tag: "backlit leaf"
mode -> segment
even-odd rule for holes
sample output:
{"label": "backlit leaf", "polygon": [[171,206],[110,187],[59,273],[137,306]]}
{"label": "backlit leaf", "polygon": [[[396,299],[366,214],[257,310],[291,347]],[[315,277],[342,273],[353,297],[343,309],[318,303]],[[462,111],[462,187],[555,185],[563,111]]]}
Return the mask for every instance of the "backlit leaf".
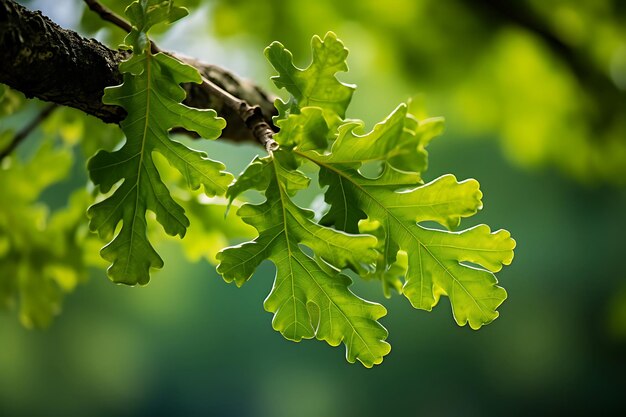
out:
{"label": "backlit leaf", "polygon": [[[201,110],[188,107],[181,103],[186,94],[179,84],[186,82],[200,83],[201,79],[196,69],[162,53],[152,55],[145,32],[160,20],[174,21],[183,12],[174,8],[166,1],[143,1],[132,3],[127,12],[135,28],[127,38],[128,46],[133,47],[133,56],[119,66],[124,75],[124,84],[105,89],[104,102],[124,107],[129,114],[120,125],[126,136],[126,143],[116,152],[99,151],[89,162],[90,178],[106,194],[117,184],[122,181],[112,194],[89,209],[90,228],[106,239],[114,238],[101,252],[102,256],[112,264],[108,271],[112,281],[128,284],[147,284],[150,268],[162,268],[163,262],[146,236],[147,227],[146,212],[150,209],[167,234],[183,237],[189,224],[183,208],[173,199],[168,189],[161,179],[153,159],[153,152],[159,152],[174,167],[181,172],[188,187],[193,190],[203,187],[208,196],[222,195],[233,177],[223,171],[224,165],[210,159],[202,152],[195,151],[169,138],[168,131],[177,126],[196,132],[204,138],[213,139],[219,136],[226,123],[212,110]],[[121,221],[122,225],[116,236],[116,228]]]}
{"label": "backlit leaf", "polygon": [[[366,235],[352,235],[321,226],[313,221],[313,212],[298,207],[290,198],[298,190],[308,186],[308,179],[301,173],[290,168],[293,162],[288,154],[278,151],[269,157],[255,160],[241,176],[240,181],[252,187],[265,189],[266,202],[259,205],[246,204],[237,212],[243,219],[258,230],[259,236],[254,240],[225,250],[217,255],[220,262],[218,270],[228,282],[234,281],[239,286],[245,282],[263,260],[269,259],[276,265],[277,271],[273,289],[264,304],[266,310],[274,313],[273,327],[290,340],[298,341],[304,338],[317,338],[335,346],[343,342],[346,346],[346,358],[351,362],[358,360],[368,367],[378,364],[391,349],[385,341],[388,332],[376,321],[387,313],[383,306],[363,300],[352,293],[348,288],[352,281],[337,270],[349,267],[359,272],[376,259],[376,238]],[[302,244],[321,259],[317,260],[308,255]]]}

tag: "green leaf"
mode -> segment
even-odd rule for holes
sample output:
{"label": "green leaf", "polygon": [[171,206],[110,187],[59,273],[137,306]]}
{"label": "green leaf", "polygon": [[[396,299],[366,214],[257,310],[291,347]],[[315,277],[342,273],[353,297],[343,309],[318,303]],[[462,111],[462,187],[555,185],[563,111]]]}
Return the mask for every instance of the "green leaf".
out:
{"label": "green leaf", "polygon": [[[474,215],[482,206],[478,182],[474,180],[459,182],[451,175],[445,175],[425,185],[421,184],[421,173],[426,165],[423,147],[438,121],[426,121],[421,128],[406,113],[406,106],[402,105],[369,133],[362,136],[354,134],[353,123],[344,124],[339,129],[339,135],[329,154],[321,154],[315,151],[300,151],[296,148],[293,152],[319,165],[321,185],[328,185],[326,200],[331,207],[324,220],[340,229],[355,230],[361,217],[378,222],[383,231],[382,264],[385,268],[378,268],[383,274],[394,267],[399,249],[407,254],[408,260],[402,291],[414,307],[430,311],[438,302],[441,295],[446,295],[450,298],[455,319],[459,325],[469,324],[475,330],[499,316],[496,309],[506,298],[506,291],[496,285],[497,281],[493,274],[512,261],[515,242],[504,229],[493,233],[485,224],[459,233],[430,229],[417,224],[426,221],[433,221],[449,228],[459,226],[462,217]],[[384,161],[382,174],[376,178],[367,178],[358,171],[364,161]],[[362,217],[351,213],[351,207],[360,207]],[[415,170],[406,172],[410,160],[414,161]],[[481,267],[480,269],[463,263],[470,262]]]}
{"label": "green leaf", "polygon": [[328,124],[332,127],[344,117],[356,86],[340,82],[334,75],[338,72],[346,72],[348,68],[346,61],[348,51],[333,32],[328,32],[322,41],[318,36],[314,36],[311,43],[313,59],[310,65],[305,69],[299,69],[293,63],[293,55],[279,42],[273,42],[265,51],[265,55],[280,75],[271,77],[277,87],[287,89],[292,95],[300,108],[314,106],[321,109]]}
{"label": "green leaf", "polygon": [[390,246],[388,245],[389,241],[385,239],[385,232],[378,221],[369,221],[366,219],[359,222],[359,230],[363,233],[373,234],[378,240],[378,244],[376,248],[378,251],[378,257],[376,263],[376,269],[370,273],[363,276],[364,279],[373,280],[379,280],[382,285],[383,293],[386,298],[390,298],[393,291],[402,294],[403,279],[406,274],[408,264],[407,253],[403,251],[397,251],[395,262],[388,266],[386,261],[385,254],[388,253]]}
{"label": "green leaf", "polygon": [[[454,317],[459,325],[469,324],[475,330],[498,317],[497,307],[506,299],[506,291],[498,286],[494,273],[512,261],[515,242],[507,231],[501,230],[492,233],[488,226],[483,225],[457,233],[427,228],[418,223],[427,221],[436,222],[448,228],[458,227],[462,218],[474,215],[482,206],[478,182],[474,180],[458,182],[453,175],[445,175],[427,184],[422,182],[422,174],[427,168],[426,145],[444,128],[442,119],[428,119],[418,123],[403,103],[384,121],[376,125],[370,133],[362,134],[363,122],[357,120],[337,121],[326,117],[330,108],[342,119],[349,100],[343,100],[338,107],[333,92],[346,91],[334,77],[337,70],[346,69],[342,43],[328,34],[323,44],[314,37],[314,58],[308,74],[292,66],[292,55],[279,44],[272,44],[265,53],[280,74],[275,80],[277,86],[286,88],[294,97],[280,107],[281,118],[277,122],[282,129],[275,139],[295,157],[310,161],[318,166],[320,185],[328,187],[324,197],[330,208],[322,219],[322,223],[353,234],[365,231],[374,232],[379,239],[376,271],[373,275],[382,280],[386,295],[392,289],[400,289],[416,308],[431,310],[438,302],[441,295],[450,297]],[[361,173],[364,164],[381,163],[381,173],[373,179]],[[311,100],[317,94],[322,94],[325,100]],[[398,260],[398,253],[406,254],[406,260]],[[328,142],[332,145],[330,151],[326,150]]]}
{"label": "green leaf", "polygon": [[[342,341],[346,346],[346,355],[349,362],[358,360],[368,367],[378,364],[391,349],[386,342],[387,331],[376,321],[387,313],[383,306],[363,300],[349,291],[350,279],[337,271],[347,267],[361,272],[376,259],[376,238],[365,235],[352,235],[318,225],[313,220],[313,213],[296,205],[289,197],[310,183],[304,174],[292,169],[294,161],[288,153],[277,151],[272,156],[255,160],[231,188],[230,196],[234,197],[242,189],[235,184],[246,184],[249,188],[265,189],[266,202],[259,205],[246,204],[238,210],[238,215],[258,230],[259,236],[254,240],[225,250],[218,254],[219,263],[218,270],[227,282],[234,282],[241,287],[263,260],[269,259],[276,265],[277,271],[273,289],[264,304],[266,310],[274,313],[273,327],[291,341],[315,337],[337,347]],[[313,252],[318,259],[312,258],[302,246]]]}
{"label": "green leaf", "polygon": [[[167,234],[183,237],[189,224],[183,208],[173,199],[168,189],[161,179],[153,159],[153,153],[158,152],[182,174],[188,187],[193,190],[203,187],[206,194],[211,196],[224,194],[233,176],[222,171],[225,165],[209,159],[203,152],[195,151],[169,138],[168,130],[177,127],[196,132],[204,138],[213,139],[219,136],[226,123],[212,110],[201,110],[188,107],[181,103],[186,96],[179,83],[191,82],[200,83],[201,78],[196,69],[162,53],[152,55],[148,43],[137,42],[133,37],[134,54],[119,66],[124,75],[124,84],[106,89],[103,102],[124,107],[129,114],[120,125],[126,136],[125,145],[115,152],[99,151],[89,162],[90,177],[103,193],[108,193],[117,183],[122,182],[109,197],[89,208],[90,227],[106,240],[113,237],[120,221],[123,225],[115,237],[101,252],[101,256],[112,263],[107,273],[113,281],[128,284],[147,284],[150,268],[162,268],[163,262],[146,236],[147,225],[146,212],[150,209]],[[179,16],[165,2],[141,1],[129,6],[129,15],[134,26],[142,33],[159,20]]]}
{"label": "green leaf", "polygon": [[139,0],[130,4],[127,8],[125,12],[131,23],[133,28],[127,36],[125,40],[126,45],[133,48],[134,53],[139,54],[146,50],[149,46],[148,31],[155,25],[162,22],[172,23],[186,16],[188,12],[187,8],[174,6],[172,0]]}
{"label": "green leaf", "polygon": [[292,148],[298,143],[300,149],[304,150],[311,149],[323,149],[327,146],[329,133],[329,129],[323,115],[322,109],[315,107],[304,107],[302,111],[295,114],[286,114],[283,119],[277,120],[277,124],[280,129],[281,133],[275,136],[275,140],[283,147]]}
{"label": "green leaf", "polygon": [[[266,49],[266,55],[280,74],[274,79],[277,86],[286,88],[292,95],[287,101],[276,100],[279,116],[274,120],[281,130],[273,137],[281,148],[264,158],[255,158],[226,193],[231,201],[246,190],[257,190],[265,193],[266,201],[258,205],[245,204],[236,213],[259,232],[257,239],[224,250],[218,254],[218,270],[227,282],[243,285],[265,259],[270,259],[277,267],[274,287],[265,302],[265,309],[274,313],[273,327],[290,340],[316,337],[334,345],[345,342],[349,362],[358,360],[368,367],[381,362],[390,349],[385,340],[388,332],[376,321],[386,313],[384,307],[362,300],[349,291],[350,281],[340,270],[350,268],[364,278],[381,280],[386,297],[393,290],[404,293],[415,307],[430,311],[442,294],[450,296],[454,316],[460,325],[467,323],[476,329],[498,317],[496,309],[507,296],[492,273],[511,262],[515,243],[504,229],[493,233],[484,224],[458,233],[428,228],[419,223],[430,221],[454,229],[462,218],[475,214],[482,206],[478,182],[474,180],[458,182],[454,176],[446,175],[425,185],[421,177],[428,164],[426,145],[443,130],[443,119],[433,118],[418,122],[403,103],[370,132],[364,133],[362,120],[343,120],[353,89],[339,82],[333,74],[347,69],[343,44],[330,32],[323,40],[313,38],[313,63],[304,71],[293,66],[291,53],[277,42]],[[313,213],[296,205],[290,197],[310,186],[310,179],[298,169],[306,161],[319,167],[320,186],[327,187],[324,198],[329,207],[318,224]],[[364,174],[365,164],[378,164],[381,168],[373,178]]]}

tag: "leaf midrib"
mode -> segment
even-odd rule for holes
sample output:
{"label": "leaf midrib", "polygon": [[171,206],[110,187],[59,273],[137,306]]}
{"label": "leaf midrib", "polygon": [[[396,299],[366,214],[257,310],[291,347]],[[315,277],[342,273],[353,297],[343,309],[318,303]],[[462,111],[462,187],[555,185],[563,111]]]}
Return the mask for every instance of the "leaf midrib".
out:
{"label": "leaf midrib", "polygon": [[[291,264],[291,259],[295,260],[307,273],[311,279],[320,290],[342,315],[352,330],[351,340],[356,333],[359,338],[368,351],[372,358],[378,357],[371,350],[368,344],[358,330],[352,324],[348,316],[344,313],[343,309],[339,307],[326,291],[318,282],[313,275],[296,257],[292,255],[291,246],[287,229],[287,220],[285,206],[284,202],[287,197],[286,192],[280,183],[276,159],[273,162],[276,178],[281,200],[281,206],[283,214],[283,220],[285,236],[287,243],[290,269],[292,280],[292,297],[294,300],[294,320],[297,324],[295,309],[295,288],[294,290],[295,281]],[[332,328],[332,320],[331,322],[331,330]],[[352,343],[350,340],[350,346]]]}
{"label": "leaf midrib", "polygon": [[129,244],[129,251],[124,270],[124,275],[126,275],[129,267],[132,256],[134,236],[135,236],[134,229],[136,220],[140,194],[139,189],[140,179],[145,153],[145,146],[147,137],[147,133],[149,129],[150,101],[151,91],[151,59],[152,57],[150,49],[147,47],[145,63],[146,61],[145,73],[147,78],[145,91],[146,93],[146,104],[145,119],[141,142],[140,157],[137,170],[137,179],[134,187],[136,187],[136,195],[135,204],[133,208],[133,219],[130,228],[131,237]]}
{"label": "leaf midrib", "polygon": [[455,277],[441,262],[416,235],[383,204],[359,184],[353,181],[341,171],[334,168],[332,165],[326,164],[313,158],[306,154],[294,149],[293,152],[318,165],[334,172],[338,175],[348,180],[358,188],[372,200],[375,202],[391,217],[417,241],[419,245],[423,247],[425,250],[453,280],[453,281],[459,285],[475,304],[483,314],[485,313],[483,309],[472,294],[467,290],[460,280]]}

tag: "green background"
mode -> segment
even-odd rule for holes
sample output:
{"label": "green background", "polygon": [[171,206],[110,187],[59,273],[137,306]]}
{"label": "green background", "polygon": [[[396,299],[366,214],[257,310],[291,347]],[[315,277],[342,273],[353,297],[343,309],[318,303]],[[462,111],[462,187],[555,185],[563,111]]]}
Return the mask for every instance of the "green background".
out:
{"label": "green background", "polygon": [[[463,227],[481,223],[509,230],[518,243],[513,264],[496,275],[509,294],[496,321],[477,332],[455,325],[445,297],[431,314],[412,309],[406,299],[396,295],[385,301],[376,282],[356,282],[356,292],[367,299],[384,302],[390,313],[381,321],[389,329],[392,352],[381,365],[369,370],[344,360],[344,350],[313,341],[290,343],[271,328],[271,316],[261,306],[271,287],[275,268],[267,261],[242,289],[224,283],[210,263],[189,263],[173,238],[160,246],[166,267],[144,288],[111,285],[103,271],[94,270],[90,280],[65,299],[63,312],[47,330],[25,330],[12,314],[0,314],[0,415],[190,415],[291,417],[296,416],[448,416],[588,414],[624,410],[626,355],[626,282],[623,270],[626,190],[618,185],[621,172],[613,172],[611,181],[557,161],[556,153],[529,160],[524,143],[506,139],[509,124],[531,143],[543,120],[558,119],[545,140],[555,140],[565,157],[587,150],[569,138],[559,110],[577,89],[549,90],[549,94],[563,94],[525,123],[513,123],[514,116],[492,110],[507,104],[497,100],[514,91],[487,91],[484,84],[466,75],[471,72],[464,57],[487,52],[486,59],[514,73],[524,71],[497,57],[486,45],[496,35],[459,2],[448,2],[450,15],[421,15],[424,27],[401,18],[411,2],[382,2],[391,16],[358,13],[345,2],[190,2],[192,15],[158,38],[161,46],[225,66],[270,88],[271,69],[262,56],[262,49],[273,37],[281,40],[304,66],[310,35],[333,29],[350,49],[350,73],[339,78],[359,85],[349,116],[363,118],[370,126],[408,97],[418,97],[430,114],[447,116],[447,132],[431,144],[428,181],[446,173],[480,180],[485,208],[479,214],[463,222]],[[121,35],[116,29],[96,31],[78,0],[22,2],[31,8],[39,8],[62,25],[115,45]],[[236,174],[260,150],[251,146],[238,147],[218,142],[201,145]],[[552,80],[571,77],[560,65],[546,65],[546,79],[538,78],[519,89],[549,89]],[[63,204],[77,178],[48,191],[43,198],[53,206]],[[463,112],[452,87],[472,90],[486,93]],[[564,4],[588,18],[590,2],[560,2],[542,12],[547,17]],[[548,53],[521,50],[522,63],[559,61]],[[472,122],[470,116],[495,111],[498,123]],[[85,176],[84,161],[77,157],[75,176]],[[524,115],[525,106],[537,105],[520,97],[517,106]],[[411,56],[416,44],[431,51]],[[617,129],[607,140],[625,141]],[[611,24],[600,16],[597,24]],[[27,143],[36,146],[36,134]],[[587,28],[574,25],[570,32]],[[401,38],[406,45],[391,44]]]}

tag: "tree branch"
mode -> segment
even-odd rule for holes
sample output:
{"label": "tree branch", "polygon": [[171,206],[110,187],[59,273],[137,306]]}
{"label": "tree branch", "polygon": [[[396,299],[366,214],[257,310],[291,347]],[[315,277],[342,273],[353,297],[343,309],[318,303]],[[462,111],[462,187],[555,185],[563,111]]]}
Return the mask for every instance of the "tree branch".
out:
{"label": "tree branch", "polygon": [[[105,105],[101,102],[104,87],[118,85],[123,81],[118,68],[119,63],[128,56],[127,52],[110,49],[93,39],[86,39],[72,31],[61,28],[39,12],[32,12],[11,0],[0,0],[0,81],[30,97],[36,97],[43,100],[73,107],[95,116],[109,123],[118,123],[125,118],[126,112],[121,107]],[[197,68],[208,82],[201,84],[183,84],[187,94],[185,104],[198,108],[213,108],[228,122],[221,136],[236,141],[258,141],[243,117],[240,103],[235,103],[225,95],[205,86],[210,82],[236,99],[252,107],[259,106],[256,117],[262,119],[273,133],[270,119],[276,112],[273,103],[273,97],[258,87],[215,65],[209,65],[180,55],[172,54],[181,60]]]}
{"label": "tree branch", "polygon": [[[123,18],[102,4],[97,0],[84,0],[89,9],[99,15],[102,20],[107,21],[122,29],[127,33],[131,32],[132,28],[131,24]],[[151,52],[154,54],[162,52],[152,41],[151,44]]]}
{"label": "tree branch", "polygon": [[[219,96],[229,109],[239,114],[240,118],[251,131],[253,135],[266,149],[268,152],[278,149],[278,144],[273,139],[274,132],[270,125],[265,120],[261,109],[258,105],[254,106],[250,106],[245,100],[241,100],[203,76],[201,86],[208,96]],[[111,22],[122,29],[126,32],[130,32],[133,26],[127,21],[110,10],[103,5],[97,0],[84,0],[90,9],[98,14],[103,20]],[[154,42],[150,42],[151,51],[154,53],[163,52]],[[174,56],[174,54],[168,53],[170,55]]]}
{"label": "tree branch", "polygon": [[27,138],[34,129],[41,123],[57,108],[57,104],[52,103],[47,105],[41,110],[33,120],[19,131],[16,134],[6,148],[0,151],[0,164],[4,159],[4,158],[11,154],[14,150],[23,140]]}

